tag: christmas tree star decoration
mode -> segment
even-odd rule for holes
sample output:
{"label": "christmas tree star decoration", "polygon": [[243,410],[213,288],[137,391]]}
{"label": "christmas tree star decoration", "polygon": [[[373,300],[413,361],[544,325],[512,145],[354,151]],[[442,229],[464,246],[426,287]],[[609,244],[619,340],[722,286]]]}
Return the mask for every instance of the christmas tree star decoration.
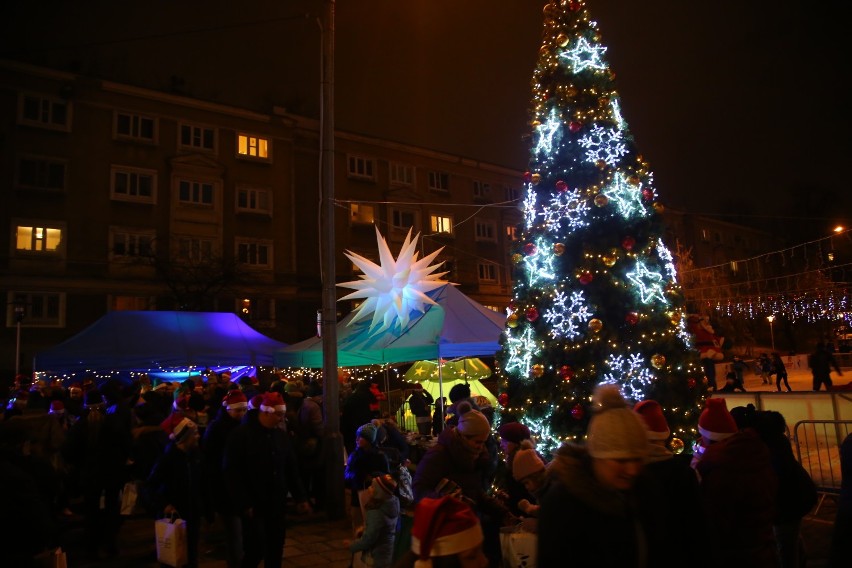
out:
{"label": "christmas tree star decoration", "polygon": [[635,216],[646,216],[648,213],[642,201],[642,195],[640,186],[630,184],[627,177],[620,172],[616,172],[611,183],[601,192],[614,202],[619,213],[625,220]]}
{"label": "christmas tree star decoration", "polygon": [[537,126],[536,129],[538,136],[538,140],[533,151],[538,156],[542,155],[546,159],[550,156],[555,145],[558,145],[562,137],[562,121],[557,110],[553,108],[545,122]]}
{"label": "christmas tree star decoration", "polygon": [[527,268],[527,273],[529,285],[533,286],[538,282],[542,280],[554,280],[555,276],[554,267],[554,255],[552,251],[552,244],[544,239],[540,238],[535,241],[536,247],[536,252],[523,258]]}
{"label": "christmas tree star decoration", "polygon": [[412,232],[410,228],[398,256],[395,260],[385,240],[377,228],[376,229],[380,260],[380,266],[370,260],[350,251],[346,251],[346,256],[364,273],[359,280],[337,284],[340,286],[357,290],[343,297],[339,301],[351,299],[366,299],[357,309],[356,314],[349,323],[349,326],[373,314],[370,329],[372,334],[388,329],[397,321],[400,327],[407,326],[412,312],[425,312],[427,305],[436,303],[425,294],[450,283],[440,278],[448,272],[432,274],[442,263],[429,266],[443,249],[443,247],[418,260],[419,254],[416,249],[419,232],[412,240]]}
{"label": "christmas tree star decoration", "polygon": [[526,326],[520,336],[515,337],[511,329],[506,329],[505,344],[505,348],[509,355],[505,368],[507,370],[514,370],[518,372],[521,377],[529,378],[532,364],[532,357],[538,350],[537,342],[534,337],[534,333],[531,326]]}
{"label": "christmas tree star decoration", "polygon": [[625,398],[635,401],[641,400],[647,387],[656,378],[648,368],[642,355],[636,353],[625,356],[620,354],[611,356],[605,362],[612,372],[604,374],[601,384],[614,384],[619,385]]}
{"label": "christmas tree star decoration", "polygon": [[595,163],[602,160],[609,166],[615,166],[619,159],[627,153],[627,148],[623,141],[623,135],[621,130],[614,128],[605,128],[599,125],[595,125],[589,134],[581,138],[579,141],[580,146],[586,149],[586,162]]}
{"label": "christmas tree star decoration", "polygon": [[649,270],[642,261],[637,261],[635,270],[626,274],[627,278],[636,285],[640,298],[643,303],[650,303],[655,298],[664,304],[668,303],[664,293],[663,277],[660,273]]}
{"label": "christmas tree star decoration", "polygon": [[569,339],[575,339],[581,335],[578,324],[588,321],[593,315],[585,301],[582,291],[574,292],[569,297],[559,290],[555,295],[552,307],[545,311],[543,317],[551,326],[550,333],[553,338],[562,337]]}
{"label": "christmas tree star decoration", "polygon": [[570,68],[574,73],[578,73],[587,69],[592,69],[598,71],[606,70],[607,66],[603,59],[603,55],[608,48],[597,45],[591,45],[585,37],[580,37],[573,48],[563,51],[559,56],[568,60]]}
{"label": "christmas tree star decoration", "polygon": [[575,189],[570,191],[552,194],[550,202],[545,207],[541,213],[548,231],[555,232],[564,226],[570,233],[579,228],[587,225],[586,218],[590,210],[590,206],[579,190]]}

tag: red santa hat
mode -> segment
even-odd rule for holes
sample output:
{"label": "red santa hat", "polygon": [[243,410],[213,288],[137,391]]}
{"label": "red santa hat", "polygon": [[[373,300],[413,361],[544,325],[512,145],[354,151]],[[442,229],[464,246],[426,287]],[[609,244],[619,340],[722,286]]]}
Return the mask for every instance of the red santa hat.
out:
{"label": "red santa hat", "polygon": [[197,427],[194,422],[187,418],[183,418],[173,426],[173,428],[169,434],[169,438],[176,443],[179,443],[184,440],[190,435],[197,431]]}
{"label": "red santa hat", "polygon": [[699,419],[698,428],[701,435],[713,441],[720,441],[729,437],[738,431],[737,425],[733,417],[727,409],[725,398],[711,398],[706,400],[706,405]]}
{"label": "red santa hat", "polygon": [[424,498],[417,504],[411,534],[411,549],[418,557],[415,563],[415,568],[431,568],[433,564],[431,558],[454,555],[472,548],[483,541],[483,533],[478,518],[469,505],[449,496],[445,496],[438,499]]}
{"label": "red santa hat", "polygon": [[65,410],[64,403],[59,400],[55,400],[51,402],[49,409],[49,414],[64,414]]}
{"label": "red santa hat", "polygon": [[280,393],[276,392],[268,392],[264,394],[260,404],[259,411],[271,413],[275,412],[286,412],[286,405]]}
{"label": "red santa hat", "polygon": [[263,399],[263,394],[257,394],[252,397],[248,402],[248,410],[255,410],[259,409]]}
{"label": "red santa hat", "polygon": [[247,399],[241,390],[230,390],[223,399],[223,406],[228,410],[244,409],[248,407]]}
{"label": "red santa hat", "polygon": [[[190,398],[188,394],[180,394],[175,397],[172,405],[174,410],[181,411],[185,410],[189,408],[189,400]],[[179,391],[174,391],[177,393]]]}
{"label": "red santa hat", "polygon": [[82,387],[80,383],[76,382],[75,383],[71,383],[69,386],[69,393],[74,394],[81,394],[82,392]]}
{"label": "red santa hat", "polygon": [[670,434],[670,430],[660,404],[656,401],[652,400],[645,400],[636,404],[633,409],[639,416],[647,428],[646,435],[649,440],[667,440]]}

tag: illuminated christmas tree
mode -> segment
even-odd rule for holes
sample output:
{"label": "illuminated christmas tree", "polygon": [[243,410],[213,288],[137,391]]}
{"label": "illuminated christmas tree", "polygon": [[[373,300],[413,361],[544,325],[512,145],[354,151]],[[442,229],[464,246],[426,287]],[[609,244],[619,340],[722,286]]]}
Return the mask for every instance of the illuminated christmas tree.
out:
{"label": "illuminated christmas tree", "polygon": [[514,292],[498,365],[501,376],[499,400],[503,420],[516,419],[526,424],[539,438],[541,451],[552,451],[560,442],[582,439],[590,416],[590,396],[596,385],[604,383],[617,383],[625,397],[634,403],[651,397],[663,406],[673,434],[669,447],[677,451],[693,441],[707,386],[685,325],[684,303],[672,254],[662,240],[661,206],[649,166],[639,154],[623,115],[597,27],[583,1],[555,0],[546,6],[543,39],[533,80],[530,169],[526,176],[521,237],[513,250]]}

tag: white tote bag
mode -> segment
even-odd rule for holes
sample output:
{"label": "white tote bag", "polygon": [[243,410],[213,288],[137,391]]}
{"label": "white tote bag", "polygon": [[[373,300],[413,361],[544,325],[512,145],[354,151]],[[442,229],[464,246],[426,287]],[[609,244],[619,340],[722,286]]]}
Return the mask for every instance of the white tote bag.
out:
{"label": "white tote bag", "polygon": [[155,521],[155,531],[157,558],[159,562],[175,568],[180,568],[187,563],[187,547],[186,522],[182,519],[178,519],[165,518]]}

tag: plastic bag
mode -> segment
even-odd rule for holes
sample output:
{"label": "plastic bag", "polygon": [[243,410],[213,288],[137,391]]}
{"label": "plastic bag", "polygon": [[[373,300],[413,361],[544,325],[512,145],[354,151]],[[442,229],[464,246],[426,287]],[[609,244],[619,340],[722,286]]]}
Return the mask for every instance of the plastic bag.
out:
{"label": "plastic bag", "polygon": [[180,568],[187,563],[187,546],[186,523],[183,519],[175,518],[158,519],[155,523],[155,530],[157,559],[160,563],[177,568]]}

